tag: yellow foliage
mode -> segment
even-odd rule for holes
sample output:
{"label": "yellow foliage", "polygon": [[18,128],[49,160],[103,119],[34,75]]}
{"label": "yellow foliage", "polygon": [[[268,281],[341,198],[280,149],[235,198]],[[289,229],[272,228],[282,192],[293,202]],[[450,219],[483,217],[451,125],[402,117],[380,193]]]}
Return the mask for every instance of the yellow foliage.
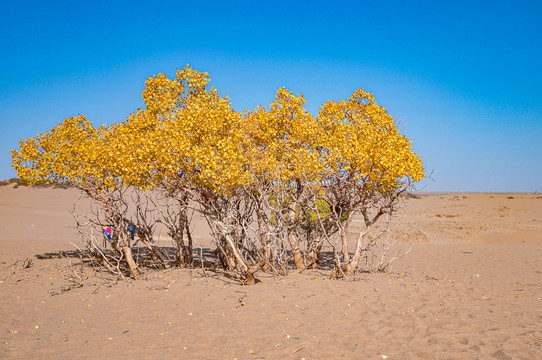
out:
{"label": "yellow foliage", "polygon": [[382,106],[378,105],[372,94],[360,89],[352,94],[348,101],[327,101],[320,110],[318,120],[321,131],[320,144],[324,151],[328,177],[340,174],[358,182],[366,183],[366,189],[381,192],[388,192],[401,187],[409,179],[415,182],[422,180],[424,173],[421,157],[413,152],[410,140],[399,132],[393,119]]}
{"label": "yellow foliage", "polygon": [[264,107],[259,107],[253,112],[247,112],[245,116],[245,125],[247,134],[250,138],[251,144],[249,149],[250,159],[250,166],[255,175],[262,176],[268,180],[278,179],[282,183],[287,183],[296,179],[301,179],[305,181],[314,181],[321,168],[319,156],[315,149],[318,128],[315,120],[311,114],[304,109],[305,101],[302,95],[294,95],[285,88],[279,88],[268,112]]}
{"label": "yellow foliage", "polygon": [[39,183],[54,183],[83,184],[83,186],[95,186],[87,182],[89,178],[97,175],[101,176],[104,170],[102,164],[103,158],[100,151],[102,146],[101,137],[104,128],[95,129],[85,116],[80,115],[75,117],[67,118],[52,129],[35,137],[20,141],[18,150],[12,150],[13,166],[21,179],[28,183],[34,184]]}
{"label": "yellow foliage", "polygon": [[219,192],[226,192],[250,181],[251,174],[246,171],[246,153],[247,145],[243,130],[241,114],[233,110],[227,97],[222,98],[214,88],[206,89],[209,79],[207,73],[200,73],[188,67],[178,71],[175,79],[169,80],[162,73],[147,80],[143,96],[146,107],[131,115],[123,126],[123,131],[129,139],[130,150],[127,158],[131,171],[125,180],[129,183],[144,187],[152,187],[158,184],[182,182],[183,186],[197,187],[204,186]]}
{"label": "yellow foliage", "polygon": [[196,71],[188,66],[177,71],[175,79],[169,79],[162,73],[149,78],[143,91],[144,108],[139,109],[122,122],[96,128],[82,115],[66,119],[51,130],[20,142],[19,150],[12,150],[13,166],[21,178],[30,183],[56,182],[73,184],[81,188],[109,188],[121,185],[149,189],[161,185],[172,191],[181,187],[208,189],[218,193],[228,193],[240,186],[251,185],[255,180],[278,181],[284,185],[296,180],[312,185],[346,178],[366,185],[365,189],[381,192],[393,191],[404,185],[406,180],[420,181],[424,175],[421,157],[414,153],[409,139],[400,134],[392,117],[379,105],[371,94],[360,89],[354,92],[347,101],[329,101],[323,104],[316,118],[304,109],[306,101],[302,95],[295,95],[286,88],[280,88],[269,108],[259,107],[253,111],[242,114],[233,109],[227,97],[221,97],[214,88],[208,88],[209,74]]}

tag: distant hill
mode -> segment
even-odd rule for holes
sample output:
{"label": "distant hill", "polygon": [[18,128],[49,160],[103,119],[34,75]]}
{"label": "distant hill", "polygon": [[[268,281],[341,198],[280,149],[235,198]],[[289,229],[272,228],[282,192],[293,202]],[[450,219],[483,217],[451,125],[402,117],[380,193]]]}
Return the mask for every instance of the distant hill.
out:
{"label": "distant hill", "polygon": [[[0,181],[0,187],[3,186],[7,186],[15,183],[14,188],[16,188],[20,186],[29,186],[23,182],[20,178],[11,178],[9,179]],[[59,184],[55,184],[49,183],[51,184],[35,184],[31,185],[32,187],[47,188],[59,188],[63,189],[70,188],[70,186],[66,185]]]}

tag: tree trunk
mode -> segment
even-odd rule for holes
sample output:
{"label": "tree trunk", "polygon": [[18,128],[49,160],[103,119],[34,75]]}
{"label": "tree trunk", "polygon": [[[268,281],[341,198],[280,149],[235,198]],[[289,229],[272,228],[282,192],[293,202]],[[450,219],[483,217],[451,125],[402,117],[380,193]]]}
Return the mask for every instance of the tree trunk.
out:
{"label": "tree trunk", "polygon": [[350,222],[351,220],[351,215],[348,215],[348,218],[341,224],[339,224],[340,230],[340,238],[342,247],[343,263],[348,263],[350,259],[349,255],[348,240],[347,236]]}
{"label": "tree trunk", "polygon": [[[290,208],[288,212],[287,230],[287,234],[288,240],[290,244],[294,262],[296,269],[304,269],[305,265],[303,259],[299,246],[299,242],[294,227],[290,228],[290,226],[288,223],[294,222],[296,215],[294,210]],[[298,188],[299,190],[299,183]]]}
{"label": "tree trunk", "polygon": [[245,274],[245,285],[254,285],[256,282],[256,278],[255,280],[254,273],[256,273],[262,266],[261,262],[260,264],[248,268]]}
{"label": "tree trunk", "polygon": [[192,236],[190,230],[190,225],[187,219],[185,228],[187,236],[188,247],[186,250],[186,256],[185,261],[188,265],[192,265],[194,260],[193,255],[193,241]]}
{"label": "tree trunk", "polygon": [[166,268],[166,260],[164,255],[159,248],[145,237],[140,239],[149,250],[153,258],[157,258],[163,267],[164,268]]}
{"label": "tree trunk", "polygon": [[183,254],[184,246],[183,235],[175,231],[169,231],[168,233],[172,238],[177,248],[175,260],[175,266],[178,267],[182,267],[185,263]]}
{"label": "tree trunk", "polygon": [[231,250],[232,254],[231,254],[234,258],[236,265],[239,265],[244,272],[248,272],[248,268],[244,260],[238,252],[233,240],[228,234],[225,234],[225,239],[227,242]]}
{"label": "tree trunk", "polygon": [[321,251],[322,245],[320,241],[320,238],[318,238],[313,242],[319,245],[314,246],[313,244],[308,252],[308,258],[307,267],[312,269],[316,269],[318,266],[320,259],[321,255]]}
{"label": "tree trunk", "polygon": [[127,246],[123,246],[122,245],[121,250],[130,269],[135,280],[139,279],[140,275],[135,262],[132,255],[131,248]]}
{"label": "tree trunk", "polygon": [[266,235],[264,229],[264,223],[262,217],[261,212],[259,208],[257,208],[256,212],[258,228],[258,234],[260,242],[262,245],[264,252],[264,262],[262,266],[263,270],[268,270],[270,267],[270,250],[269,245],[266,240]]}
{"label": "tree trunk", "polygon": [[363,252],[363,240],[366,234],[370,231],[371,227],[372,226],[367,226],[365,230],[359,234],[356,245],[356,248],[353,256],[351,260],[347,264],[345,270],[345,275],[349,276],[353,274],[357,268]]}
{"label": "tree trunk", "polygon": [[271,252],[268,244],[264,241],[263,245],[264,249],[264,256],[262,268],[264,271],[269,270],[270,266],[270,258]]}
{"label": "tree trunk", "polygon": [[236,252],[235,246],[233,242],[229,236],[222,234],[220,236],[219,242],[217,246],[216,252],[219,257],[222,266],[229,271],[234,272],[238,267],[238,255]]}
{"label": "tree trunk", "polygon": [[342,250],[343,262],[345,263],[349,262],[349,254],[347,236],[346,231],[341,226],[340,240],[341,238]]}
{"label": "tree trunk", "polygon": [[305,267],[302,256],[299,246],[298,240],[295,234],[289,233],[288,236],[288,240],[290,244],[294,262],[296,269],[304,269]]}

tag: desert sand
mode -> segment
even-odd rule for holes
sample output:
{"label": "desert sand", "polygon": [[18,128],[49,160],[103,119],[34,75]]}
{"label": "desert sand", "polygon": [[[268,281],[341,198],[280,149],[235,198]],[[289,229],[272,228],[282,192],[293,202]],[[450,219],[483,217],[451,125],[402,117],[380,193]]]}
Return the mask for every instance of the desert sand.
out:
{"label": "desert sand", "polygon": [[[361,274],[350,280],[329,280],[327,270],[292,271],[285,277],[261,272],[257,274],[260,282],[253,286],[242,286],[222,275],[199,269],[172,269],[144,272],[144,280],[135,281],[128,279],[114,284],[90,267],[83,287],[70,287],[73,267],[77,267],[78,259],[61,257],[58,252],[74,250],[79,241],[70,212],[75,202],[84,207],[85,201],[76,190],[15,187],[8,185],[0,188],[0,359],[387,359],[542,359],[542,196],[530,194],[424,194],[418,199],[405,199],[393,225],[397,249],[411,250],[409,254],[396,262],[389,273]],[[194,228],[198,241],[207,245],[209,237],[201,220],[196,220]]]}

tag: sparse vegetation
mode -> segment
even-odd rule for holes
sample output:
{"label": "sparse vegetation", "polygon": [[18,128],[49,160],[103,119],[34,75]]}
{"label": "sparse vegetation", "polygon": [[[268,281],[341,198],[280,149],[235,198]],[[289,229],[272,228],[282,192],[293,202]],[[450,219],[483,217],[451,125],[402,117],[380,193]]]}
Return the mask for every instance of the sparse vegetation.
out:
{"label": "sparse vegetation", "polygon": [[443,218],[441,217],[450,218],[454,218],[459,217],[462,215],[460,214],[442,214],[438,213],[434,215],[436,216],[434,217]]}
{"label": "sparse vegetation", "polygon": [[7,180],[0,181],[0,186],[6,186],[11,184],[15,184],[15,187],[17,187],[21,185],[21,180],[18,178],[11,178]]}

